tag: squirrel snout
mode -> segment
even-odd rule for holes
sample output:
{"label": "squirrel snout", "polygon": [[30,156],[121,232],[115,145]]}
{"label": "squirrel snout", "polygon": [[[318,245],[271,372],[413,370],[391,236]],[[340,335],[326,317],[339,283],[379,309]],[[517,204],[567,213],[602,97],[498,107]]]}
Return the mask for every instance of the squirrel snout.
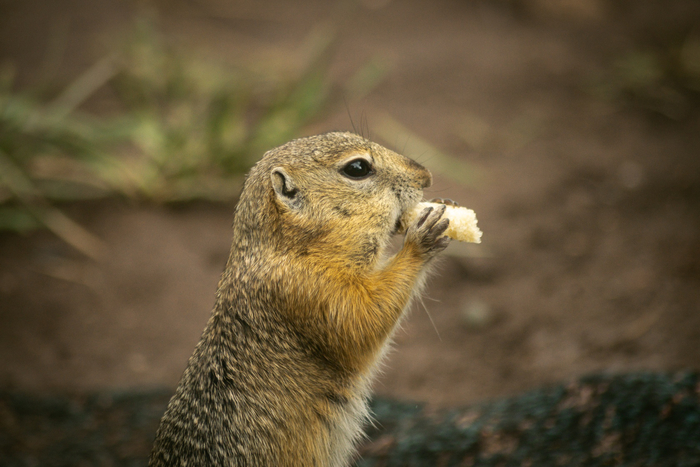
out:
{"label": "squirrel snout", "polygon": [[430,187],[432,184],[432,176],[429,170],[422,165],[415,161],[411,159],[406,157],[405,159],[408,164],[407,170],[413,173],[421,189]]}
{"label": "squirrel snout", "polygon": [[422,188],[427,188],[431,186],[432,184],[432,176],[430,172],[426,169],[424,169],[424,174],[422,174],[421,185]]}
{"label": "squirrel snout", "polygon": [[432,184],[432,176],[431,172],[421,165],[414,163],[415,165],[412,167],[413,177],[416,183],[420,189],[429,188]]}

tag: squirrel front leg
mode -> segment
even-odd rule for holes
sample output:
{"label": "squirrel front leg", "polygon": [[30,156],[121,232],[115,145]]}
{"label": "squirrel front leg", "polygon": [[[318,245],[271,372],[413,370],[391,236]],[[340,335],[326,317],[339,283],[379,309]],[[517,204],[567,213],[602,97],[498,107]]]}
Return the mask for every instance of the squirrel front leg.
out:
{"label": "squirrel front leg", "polygon": [[333,335],[327,336],[339,344],[340,357],[346,367],[362,367],[374,357],[392,331],[410,300],[418,281],[422,270],[427,263],[448,246],[450,239],[443,235],[449,224],[449,219],[440,219],[445,211],[445,206],[426,208],[413,225],[407,229],[403,247],[385,267],[364,277],[356,278],[329,304],[329,330]]}

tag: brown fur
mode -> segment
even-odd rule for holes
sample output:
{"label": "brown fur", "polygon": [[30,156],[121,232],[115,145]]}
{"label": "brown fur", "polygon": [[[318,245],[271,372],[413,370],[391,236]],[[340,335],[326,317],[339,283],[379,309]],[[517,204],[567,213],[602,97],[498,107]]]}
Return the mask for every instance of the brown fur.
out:
{"label": "brown fur", "polygon": [[[347,466],[366,418],[370,379],[387,342],[420,283],[427,264],[449,241],[441,235],[448,223],[438,208],[407,228],[404,247],[389,261],[380,261],[402,213],[422,198],[422,189],[431,183],[430,173],[419,164],[351,133],[332,133],[293,141],[268,152],[249,174],[235,212],[232,250],[217,291],[215,308],[159,427],[149,465],[304,466]],[[341,173],[344,165],[360,156],[371,161],[375,173],[362,180],[349,179]]]}

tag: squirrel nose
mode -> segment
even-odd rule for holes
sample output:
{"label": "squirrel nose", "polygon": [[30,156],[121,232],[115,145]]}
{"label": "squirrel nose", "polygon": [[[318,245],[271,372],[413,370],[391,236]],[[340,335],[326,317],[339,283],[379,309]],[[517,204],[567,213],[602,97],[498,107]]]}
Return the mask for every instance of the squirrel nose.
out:
{"label": "squirrel nose", "polygon": [[416,164],[416,168],[415,173],[416,179],[420,185],[421,188],[429,188],[432,184],[432,175],[430,171],[421,165]]}
{"label": "squirrel nose", "polygon": [[432,176],[430,172],[426,169],[424,169],[425,171],[422,178],[422,188],[427,188],[431,186],[432,184]]}
{"label": "squirrel nose", "polygon": [[408,171],[415,173],[416,178],[419,183],[421,188],[429,188],[432,184],[432,176],[429,170],[428,171],[425,167],[409,158],[405,158],[408,163]]}

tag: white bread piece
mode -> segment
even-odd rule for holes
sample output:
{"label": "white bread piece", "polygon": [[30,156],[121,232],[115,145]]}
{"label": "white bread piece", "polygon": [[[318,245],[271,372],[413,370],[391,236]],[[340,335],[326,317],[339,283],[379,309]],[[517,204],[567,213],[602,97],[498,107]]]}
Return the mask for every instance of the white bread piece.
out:
{"label": "white bread piece", "polygon": [[[464,242],[481,243],[482,231],[478,228],[476,216],[474,211],[464,207],[447,205],[443,218],[448,218],[450,222],[445,234],[452,239]],[[437,203],[420,202],[405,214],[405,220],[404,225],[409,225],[416,221],[425,208],[430,207],[436,208],[441,205]]]}

